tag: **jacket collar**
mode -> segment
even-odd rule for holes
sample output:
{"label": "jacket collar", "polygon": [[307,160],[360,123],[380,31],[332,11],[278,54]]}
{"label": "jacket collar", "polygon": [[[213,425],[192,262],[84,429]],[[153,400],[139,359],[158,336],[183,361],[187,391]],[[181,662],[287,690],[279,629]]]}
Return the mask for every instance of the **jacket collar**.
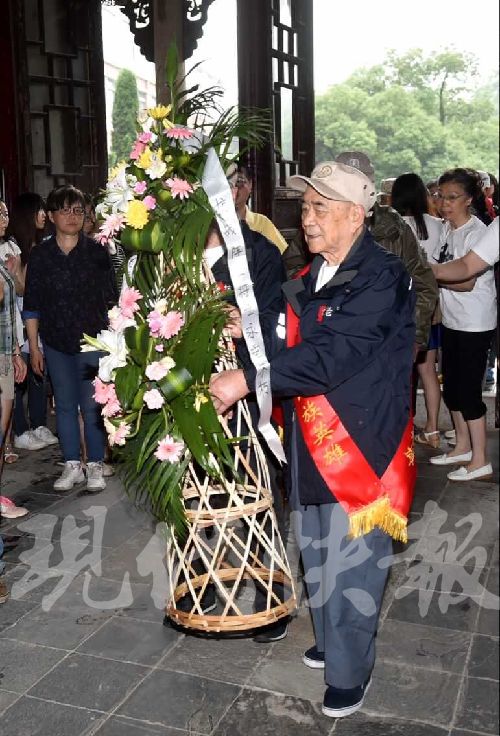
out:
{"label": "jacket collar", "polygon": [[[354,279],[362,262],[367,255],[367,251],[374,241],[366,225],[351,248],[345,260],[340,264],[339,268],[330,281],[322,287],[321,291],[348,283]],[[313,287],[325,259],[319,254],[313,259],[309,271],[301,277],[292,279],[283,284],[282,289],[286,299],[296,314],[300,315],[303,307],[313,293]]]}

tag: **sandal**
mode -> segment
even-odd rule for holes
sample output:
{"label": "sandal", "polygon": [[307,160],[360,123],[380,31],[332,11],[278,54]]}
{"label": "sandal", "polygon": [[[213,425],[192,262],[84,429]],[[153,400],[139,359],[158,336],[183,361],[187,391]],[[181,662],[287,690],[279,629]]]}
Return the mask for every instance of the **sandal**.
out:
{"label": "sandal", "polygon": [[4,462],[7,464],[11,464],[15,463],[19,459],[19,455],[15,452],[10,444],[6,444],[4,451]]}
{"label": "sandal", "polygon": [[422,430],[414,436],[414,442],[420,444],[428,446],[434,449],[438,449],[440,446],[440,434],[439,430],[431,432],[426,432]]}

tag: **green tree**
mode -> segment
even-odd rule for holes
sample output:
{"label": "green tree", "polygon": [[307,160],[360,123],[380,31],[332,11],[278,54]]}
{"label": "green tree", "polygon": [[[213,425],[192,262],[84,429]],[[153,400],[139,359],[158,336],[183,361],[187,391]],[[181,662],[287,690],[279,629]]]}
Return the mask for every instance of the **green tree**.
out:
{"label": "green tree", "polygon": [[112,119],[113,128],[110,161],[111,166],[129,157],[136,135],[136,126],[139,107],[137,85],[135,75],[127,69],[122,69],[119,74],[117,79],[113,106]]}
{"label": "green tree", "polygon": [[476,77],[477,62],[472,56],[449,49],[426,57],[420,49],[412,49],[401,56],[390,50],[384,63],[370,68],[359,68],[342,84],[334,85],[316,100],[316,160],[330,159],[343,150],[363,150],[372,158],[378,180],[413,170],[427,180],[436,177],[450,166],[465,165],[498,173],[498,101],[494,80],[476,90],[470,89]]}

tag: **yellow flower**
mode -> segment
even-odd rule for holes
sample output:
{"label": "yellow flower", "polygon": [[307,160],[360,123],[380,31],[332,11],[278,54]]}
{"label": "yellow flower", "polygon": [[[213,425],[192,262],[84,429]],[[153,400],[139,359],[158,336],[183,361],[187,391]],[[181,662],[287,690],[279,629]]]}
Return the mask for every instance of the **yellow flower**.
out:
{"label": "yellow flower", "polygon": [[126,218],[127,224],[136,229],[143,229],[149,220],[149,214],[146,205],[141,200],[132,200],[127,207]]}
{"label": "yellow flower", "polygon": [[168,116],[171,110],[171,106],[158,105],[158,106],[148,110],[149,115],[155,119],[159,120]]}
{"label": "yellow flower", "polygon": [[152,153],[151,148],[147,147],[136,162],[137,167],[145,170],[151,166],[152,162]]}
{"label": "yellow flower", "polygon": [[120,161],[116,166],[111,169],[110,170],[108,176],[109,181],[113,180],[120,174],[122,169],[124,169],[127,165],[125,161]]}
{"label": "yellow flower", "polygon": [[207,396],[201,392],[197,392],[195,398],[194,406],[196,411],[199,412],[203,404],[208,403],[209,400]]}
{"label": "yellow flower", "polygon": [[167,130],[171,129],[175,127],[175,124],[167,118],[166,117],[163,121],[163,125],[166,130]]}

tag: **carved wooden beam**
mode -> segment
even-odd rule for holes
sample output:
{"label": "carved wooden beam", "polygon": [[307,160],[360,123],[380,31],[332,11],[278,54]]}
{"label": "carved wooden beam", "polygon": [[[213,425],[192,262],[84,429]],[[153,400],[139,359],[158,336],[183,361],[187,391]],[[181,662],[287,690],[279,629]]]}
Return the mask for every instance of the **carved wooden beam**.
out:
{"label": "carved wooden beam", "polygon": [[[151,62],[155,62],[154,23],[154,9],[153,4],[160,0],[102,0],[103,5],[109,5],[119,7],[129,20],[130,28],[136,43],[145,57]],[[182,0],[184,8],[183,15],[183,38],[179,44],[183,51],[184,61],[192,55],[203,32],[203,27],[206,21],[209,7],[214,0]]]}

